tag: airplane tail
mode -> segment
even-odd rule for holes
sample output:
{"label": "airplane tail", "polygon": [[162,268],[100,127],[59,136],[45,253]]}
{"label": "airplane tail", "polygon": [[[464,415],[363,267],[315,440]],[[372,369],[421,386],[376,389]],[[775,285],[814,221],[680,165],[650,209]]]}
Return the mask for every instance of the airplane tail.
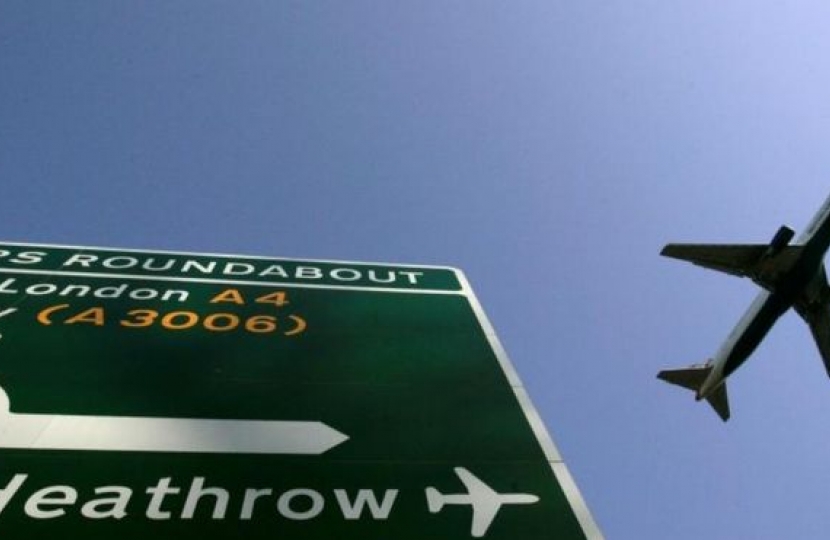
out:
{"label": "airplane tail", "polygon": [[438,513],[443,507],[445,503],[445,498],[438,490],[433,487],[428,487],[426,490],[426,494],[430,513]]}
{"label": "airplane tail", "polygon": [[[712,366],[706,365],[670,370],[665,370],[658,373],[657,377],[671,384],[677,385],[691,390],[696,392],[696,398],[700,399],[698,393],[712,371]],[[726,384],[722,383],[706,396],[706,400],[712,407],[723,421],[727,421],[730,416],[730,412]]]}

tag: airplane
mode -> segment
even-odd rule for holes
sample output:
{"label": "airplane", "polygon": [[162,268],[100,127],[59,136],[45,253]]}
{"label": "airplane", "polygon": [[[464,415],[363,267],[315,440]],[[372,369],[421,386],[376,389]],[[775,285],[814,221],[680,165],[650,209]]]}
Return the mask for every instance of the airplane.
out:
{"label": "airplane", "polygon": [[823,260],[830,244],[830,198],[828,198],[800,237],[791,245],[795,232],[787,226],[781,226],[769,244],[667,244],[661,252],[662,256],[688,261],[700,266],[740,277],[748,277],[763,289],[717,352],[707,363],[695,365],[688,368],[662,371],[657,375],[659,379],[694,391],[697,402],[705,398],[724,422],[730,418],[730,412],[725,380],[749,358],[779,318],[792,307],[809,326],[829,376],[830,374],[830,292]]}
{"label": "airplane", "polygon": [[471,505],[473,512],[471,535],[476,538],[480,538],[484,536],[502,505],[531,504],[538,502],[540,498],[534,495],[513,493],[507,494],[499,494],[465,468],[457,467],[453,469],[467,489],[468,494],[453,494],[449,495],[441,494],[437,489],[430,487],[426,489],[426,494],[430,513],[438,513],[446,504],[453,505]]}

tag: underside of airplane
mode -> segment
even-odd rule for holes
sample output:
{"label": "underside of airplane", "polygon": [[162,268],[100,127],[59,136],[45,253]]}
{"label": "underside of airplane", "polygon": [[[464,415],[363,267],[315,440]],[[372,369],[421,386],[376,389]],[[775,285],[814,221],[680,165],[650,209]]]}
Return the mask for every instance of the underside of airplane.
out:
{"label": "underside of airplane", "polygon": [[714,357],[706,363],[679,369],[661,371],[657,376],[662,380],[694,391],[697,400],[706,400],[724,421],[731,417],[725,381],[754,351],[778,319],[792,307],[809,326],[829,376],[830,374],[830,292],[823,259],[830,243],[830,197],[805,231],[795,244],[789,244],[795,234],[792,229],[782,225],[769,244],[669,244],[660,252],[663,256],[691,262],[702,267],[753,280],[762,290]]}

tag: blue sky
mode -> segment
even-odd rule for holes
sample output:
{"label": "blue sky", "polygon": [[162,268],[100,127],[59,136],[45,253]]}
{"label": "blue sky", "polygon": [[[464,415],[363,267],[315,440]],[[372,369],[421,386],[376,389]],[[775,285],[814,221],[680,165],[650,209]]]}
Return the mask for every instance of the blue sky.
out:
{"label": "blue sky", "polygon": [[830,495],[830,385],[806,328],[792,314],[785,317],[730,385],[734,419],[724,426],[706,407],[654,378],[657,370],[702,361],[715,352],[754,294],[754,285],[657,256],[668,241],[767,242],[782,223],[802,229],[828,194],[830,122],[829,8],[824,2],[665,2],[650,1],[512,2],[55,2],[6,0],[0,6],[0,206],[5,240],[457,266],[465,270],[607,538],[825,538],[830,522],[824,503]]}

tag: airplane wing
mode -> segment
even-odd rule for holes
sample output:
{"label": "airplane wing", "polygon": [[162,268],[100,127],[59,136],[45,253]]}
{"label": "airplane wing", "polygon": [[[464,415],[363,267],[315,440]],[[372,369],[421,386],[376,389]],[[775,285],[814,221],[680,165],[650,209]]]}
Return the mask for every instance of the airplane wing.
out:
{"label": "airplane wing", "polygon": [[501,503],[496,492],[466,469],[461,467],[458,467],[454,469],[459,478],[465,486],[472,501],[473,518],[472,525],[472,536],[478,538],[483,537],[501,507]]}
{"label": "airplane wing", "polygon": [[687,261],[703,267],[740,277],[750,277],[758,281],[762,285],[774,283],[775,277],[789,269],[798,257],[803,247],[798,245],[785,246],[772,257],[768,256],[770,252],[770,246],[766,244],[667,244],[661,252],[661,255],[672,258]]}
{"label": "airplane wing", "polygon": [[660,253],[664,256],[687,261],[703,267],[742,277],[749,275],[751,270],[763,256],[768,246],[759,244],[755,245],[694,244],[668,244]]}
{"label": "airplane wing", "polygon": [[829,376],[830,376],[830,288],[823,267],[815,279],[810,283],[804,293],[796,302],[794,307],[810,328]]}
{"label": "airplane wing", "polygon": [[810,328],[829,376],[830,376],[830,305],[825,305],[819,316],[811,319],[809,323]]}

